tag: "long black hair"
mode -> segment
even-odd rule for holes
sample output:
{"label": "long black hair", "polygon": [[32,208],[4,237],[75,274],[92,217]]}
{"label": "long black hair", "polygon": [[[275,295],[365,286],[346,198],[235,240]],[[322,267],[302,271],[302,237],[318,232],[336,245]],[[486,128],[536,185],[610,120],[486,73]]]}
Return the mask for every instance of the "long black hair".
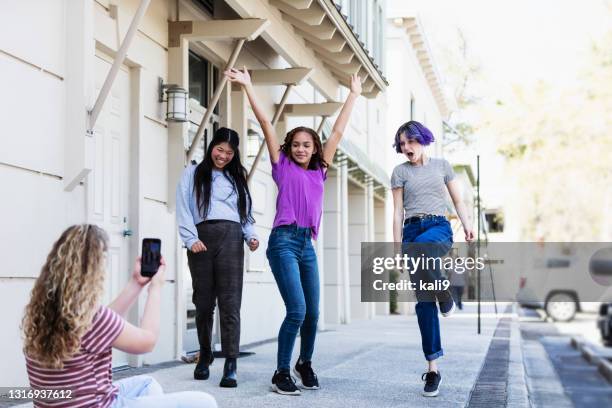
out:
{"label": "long black hair", "polygon": [[232,160],[224,166],[222,170],[223,174],[231,183],[238,197],[238,208],[241,224],[245,224],[248,222],[253,222],[251,198],[247,182],[247,171],[240,161],[239,142],[239,136],[237,132],[228,128],[222,127],[215,132],[213,138],[201,163],[196,167],[194,177],[194,188],[196,195],[196,201],[199,212],[204,217],[208,214],[210,207],[212,180],[212,171],[215,167],[212,160],[212,151],[214,147],[226,141],[230,145],[234,152]]}

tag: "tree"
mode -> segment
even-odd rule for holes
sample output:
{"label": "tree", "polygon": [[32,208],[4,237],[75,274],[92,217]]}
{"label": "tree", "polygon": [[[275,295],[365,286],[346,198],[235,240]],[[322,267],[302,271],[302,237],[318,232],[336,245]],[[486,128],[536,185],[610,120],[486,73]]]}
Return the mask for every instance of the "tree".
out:
{"label": "tree", "polygon": [[528,240],[563,241],[596,241],[605,236],[605,229],[610,227],[604,224],[604,203],[608,198],[612,184],[612,92],[612,32],[592,46],[588,67],[571,86],[561,89],[543,81],[530,88],[516,86],[511,97],[504,101],[499,101],[487,109],[479,130],[494,137],[498,144],[498,150],[507,160],[509,177],[518,177],[519,187],[514,205],[520,206],[521,220],[513,220],[522,224],[522,239]]}

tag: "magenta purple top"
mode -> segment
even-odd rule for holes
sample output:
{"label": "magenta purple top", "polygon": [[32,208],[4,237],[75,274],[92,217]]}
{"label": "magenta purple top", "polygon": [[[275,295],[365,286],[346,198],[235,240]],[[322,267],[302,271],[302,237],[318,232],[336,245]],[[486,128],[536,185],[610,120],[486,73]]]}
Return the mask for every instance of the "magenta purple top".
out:
{"label": "magenta purple top", "polygon": [[324,185],[326,177],[326,171],[323,167],[312,171],[304,169],[288,157],[281,150],[278,162],[272,164],[272,176],[278,188],[278,193],[276,207],[276,214],[273,227],[295,224],[300,227],[311,227],[313,239],[317,238],[322,212]]}

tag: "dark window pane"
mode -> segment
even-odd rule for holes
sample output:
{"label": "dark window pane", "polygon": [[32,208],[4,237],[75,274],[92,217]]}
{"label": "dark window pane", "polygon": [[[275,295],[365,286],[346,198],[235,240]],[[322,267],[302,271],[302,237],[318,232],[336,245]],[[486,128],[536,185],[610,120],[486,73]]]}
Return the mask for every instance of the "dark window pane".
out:
{"label": "dark window pane", "polygon": [[203,107],[207,106],[208,99],[207,95],[209,94],[208,87],[208,68],[209,64],[208,61],[200,57],[196,54],[190,51],[189,56],[189,90],[190,98],[196,99]]}
{"label": "dark window pane", "polygon": [[[219,81],[219,70],[217,67],[213,66],[212,71],[212,83],[211,96],[217,88]],[[217,103],[213,111],[215,114],[219,114],[219,103]]]}

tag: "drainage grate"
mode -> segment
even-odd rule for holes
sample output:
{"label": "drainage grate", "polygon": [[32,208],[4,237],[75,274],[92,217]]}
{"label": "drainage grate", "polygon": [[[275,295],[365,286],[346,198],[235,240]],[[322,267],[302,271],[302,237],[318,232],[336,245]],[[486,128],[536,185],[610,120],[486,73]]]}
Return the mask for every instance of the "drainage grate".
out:
{"label": "drainage grate", "polygon": [[507,400],[507,389],[510,347],[510,318],[502,318],[499,322],[492,339],[483,365],[471,394],[467,406],[472,408],[506,406]]}

